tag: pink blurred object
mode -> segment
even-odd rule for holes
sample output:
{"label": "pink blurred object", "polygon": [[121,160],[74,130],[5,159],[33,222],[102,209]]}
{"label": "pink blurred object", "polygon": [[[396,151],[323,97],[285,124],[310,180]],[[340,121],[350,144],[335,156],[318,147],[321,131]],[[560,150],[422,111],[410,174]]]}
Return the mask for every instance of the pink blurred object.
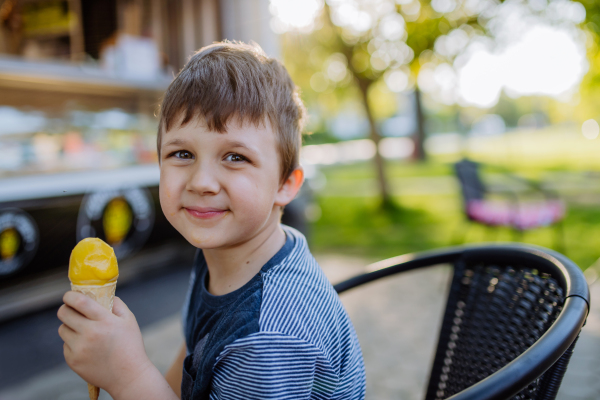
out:
{"label": "pink blurred object", "polygon": [[566,208],[564,202],[560,200],[534,201],[517,203],[511,203],[503,201],[493,200],[470,200],[467,205],[467,215],[470,219],[487,225],[512,227],[519,230],[525,230],[549,226],[563,219],[565,215]]}

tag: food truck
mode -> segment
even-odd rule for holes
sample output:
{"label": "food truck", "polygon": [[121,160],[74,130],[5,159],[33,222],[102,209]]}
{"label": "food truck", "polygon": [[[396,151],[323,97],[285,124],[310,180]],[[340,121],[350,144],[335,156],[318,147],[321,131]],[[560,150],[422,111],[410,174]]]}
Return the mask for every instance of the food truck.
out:
{"label": "food truck", "polygon": [[269,3],[258,0],[243,2],[210,0],[0,0],[0,321],[58,303],[69,288],[66,269],[71,249],[84,237],[99,237],[114,247],[120,266],[120,283],[125,283],[141,272],[191,260],[195,251],[167,222],[161,211],[158,198],[159,173],[156,148],[157,108],[161,97],[175,73],[196,49],[225,37],[261,43],[266,50],[276,42],[263,30],[270,13],[265,9],[250,26],[235,23],[246,7],[265,8]]}

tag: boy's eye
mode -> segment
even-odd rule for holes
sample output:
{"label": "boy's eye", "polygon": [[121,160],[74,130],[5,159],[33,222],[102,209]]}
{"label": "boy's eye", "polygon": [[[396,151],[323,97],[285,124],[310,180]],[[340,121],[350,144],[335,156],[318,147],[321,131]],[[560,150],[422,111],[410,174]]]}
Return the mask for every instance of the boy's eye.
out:
{"label": "boy's eye", "polygon": [[243,156],[239,154],[233,153],[231,153],[226,156],[225,160],[231,162],[240,162],[247,161],[247,159]]}
{"label": "boy's eye", "polygon": [[194,158],[192,154],[190,152],[182,150],[172,153],[172,157],[173,156],[180,159],[192,159]]}

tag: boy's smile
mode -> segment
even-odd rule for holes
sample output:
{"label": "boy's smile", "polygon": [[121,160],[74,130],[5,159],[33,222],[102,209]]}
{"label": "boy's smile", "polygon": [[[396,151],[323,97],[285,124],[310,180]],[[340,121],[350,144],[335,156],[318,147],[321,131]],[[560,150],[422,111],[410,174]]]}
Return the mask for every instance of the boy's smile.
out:
{"label": "boy's smile", "polygon": [[281,184],[280,163],[275,135],[270,125],[257,127],[252,124],[241,124],[234,119],[227,127],[227,133],[220,133],[208,130],[202,122],[196,119],[181,127],[172,129],[163,135],[161,149],[160,201],[164,214],[172,225],[193,245],[201,249],[227,248],[250,240],[264,230],[279,222],[279,209],[293,199],[285,185]]}
{"label": "boy's smile", "polygon": [[210,219],[225,215],[228,210],[209,207],[185,207],[184,209],[192,216],[196,218],[205,219]]}

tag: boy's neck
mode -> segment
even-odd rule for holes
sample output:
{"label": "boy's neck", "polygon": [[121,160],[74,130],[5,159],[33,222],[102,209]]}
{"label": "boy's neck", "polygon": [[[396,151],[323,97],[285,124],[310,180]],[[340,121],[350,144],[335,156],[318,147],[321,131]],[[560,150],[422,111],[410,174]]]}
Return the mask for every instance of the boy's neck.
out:
{"label": "boy's neck", "polygon": [[203,254],[206,261],[209,274],[208,289],[209,293],[218,296],[227,294],[238,289],[251,280],[270,259],[285,245],[286,235],[277,219],[274,223],[269,223],[259,233],[249,240],[233,247],[225,249],[203,249]]}

